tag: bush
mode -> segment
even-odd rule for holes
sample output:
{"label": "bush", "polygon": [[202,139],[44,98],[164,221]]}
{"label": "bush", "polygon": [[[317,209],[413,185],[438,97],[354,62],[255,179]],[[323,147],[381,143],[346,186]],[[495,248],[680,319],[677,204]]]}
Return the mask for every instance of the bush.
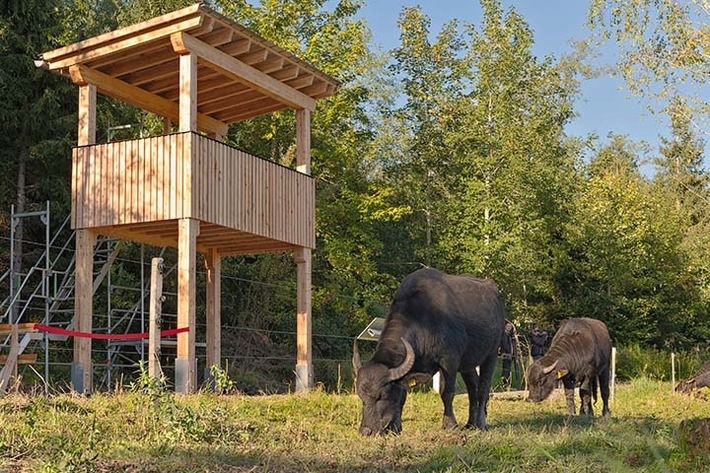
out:
{"label": "bush", "polygon": [[[671,381],[672,376],[671,357],[670,351],[642,347],[638,345],[632,345],[617,348],[616,371],[617,380],[624,381],[639,378],[646,378],[659,381]],[[703,363],[710,360],[710,353],[705,349],[694,349],[690,351],[675,354],[676,368],[676,382],[682,379],[687,379],[693,376]]]}

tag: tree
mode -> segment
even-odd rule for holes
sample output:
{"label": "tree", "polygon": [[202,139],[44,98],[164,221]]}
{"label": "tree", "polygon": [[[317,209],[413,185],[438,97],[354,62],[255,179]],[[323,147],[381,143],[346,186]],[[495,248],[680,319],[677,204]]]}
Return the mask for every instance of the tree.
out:
{"label": "tree", "polygon": [[603,40],[614,39],[620,48],[619,71],[632,92],[647,98],[658,100],[668,112],[675,107],[675,97],[688,96],[688,115],[694,115],[698,118],[697,129],[705,133],[709,128],[707,124],[710,114],[710,105],[707,94],[702,94],[710,73],[710,31],[709,25],[710,13],[706,0],[653,0],[649,1],[603,0],[592,0],[588,15],[590,26],[600,32]]}
{"label": "tree", "polygon": [[393,187],[398,188],[398,203],[409,210],[393,232],[406,238],[408,250],[396,252],[406,264],[394,269],[402,276],[417,268],[421,264],[442,266],[436,250],[440,229],[446,226],[442,219],[446,203],[452,196],[451,187],[456,171],[453,167],[455,158],[445,141],[447,133],[454,121],[453,104],[462,96],[464,88],[464,72],[460,55],[463,44],[456,20],[444,26],[434,42],[429,41],[430,21],[417,6],[403,9],[398,22],[400,29],[400,46],[393,51],[394,62],[390,67],[403,92],[384,124],[384,129],[396,130],[393,135],[388,136],[392,141],[385,150],[384,170]]}
{"label": "tree", "polygon": [[[45,200],[51,200],[62,210],[68,210],[70,155],[69,148],[75,139],[75,127],[76,93],[67,81],[36,67],[34,62],[42,52],[61,45],[59,41],[65,34],[63,28],[64,2],[57,0],[33,0],[4,2],[0,8],[0,100],[3,105],[0,111],[0,126],[4,132],[0,135],[0,163],[3,178],[0,184],[0,201],[6,210],[13,204],[16,212],[43,209]],[[15,231],[15,270],[22,273],[23,245],[26,229],[22,219]]]}
{"label": "tree", "polygon": [[467,45],[466,63],[471,89],[456,103],[454,127],[446,138],[446,145],[455,158],[456,180],[454,185],[456,198],[449,200],[440,248],[449,266],[457,270],[494,278],[502,287],[513,315],[521,320],[539,320],[547,316],[554,296],[552,283],[562,227],[570,211],[568,204],[576,182],[575,168],[577,151],[565,138],[563,127],[573,116],[572,100],[577,90],[577,84],[570,74],[573,70],[556,63],[553,58],[538,59],[532,54],[533,34],[524,20],[513,8],[505,14],[498,1],[484,0],[482,4],[484,16],[480,29],[470,27],[470,41]]}
{"label": "tree", "polygon": [[644,178],[639,169],[637,151],[624,137],[613,135],[610,143],[599,151],[588,165],[586,183],[576,199],[573,217],[565,228],[565,237],[568,247],[564,276],[558,280],[558,289],[570,315],[578,314],[598,318],[606,322],[615,340],[621,343],[650,343],[660,347],[687,341],[685,328],[692,314],[692,305],[687,301],[694,296],[688,286],[692,276],[686,270],[683,256],[679,249],[683,231],[683,217],[674,210],[675,204],[665,189],[654,186]]}
{"label": "tree", "polygon": [[690,274],[688,281],[689,289],[693,291],[694,297],[688,298],[687,304],[693,313],[686,322],[686,338],[693,340],[705,340],[710,333],[710,324],[700,314],[705,314],[710,306],[710,236],[710,212],[707,207],[710,202],[710,177],[704,167],[704,140],[696,133],[691,120],[685,113],[686,108],[683,99],[677,98],[670,109],[671,137],[661,139],[660,155],[656,161],[658,171],[654,177],[655,184],[665,190],[675,205],[675,212],[683,219],[682,240],[679,250],[683,253],[686,269]]}

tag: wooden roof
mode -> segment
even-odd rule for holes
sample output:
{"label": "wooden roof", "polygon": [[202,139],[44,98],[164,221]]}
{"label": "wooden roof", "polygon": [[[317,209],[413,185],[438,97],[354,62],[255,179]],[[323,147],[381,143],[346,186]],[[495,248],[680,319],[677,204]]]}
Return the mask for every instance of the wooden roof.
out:
{"label": "wooden roof", "polygon": [[203,5],[196,5],[41,54],[42,66],[68,76],[77,84],[94,84],[100,93],[177,121],[179,108],[180,84],[179,54],[194,53],[198,58],[197,87],[198,128],[206,132],[225,133],[227,124],[286,108],[314,110],[317,99],[332,95],[338,86],[338,82],[285,50]]}

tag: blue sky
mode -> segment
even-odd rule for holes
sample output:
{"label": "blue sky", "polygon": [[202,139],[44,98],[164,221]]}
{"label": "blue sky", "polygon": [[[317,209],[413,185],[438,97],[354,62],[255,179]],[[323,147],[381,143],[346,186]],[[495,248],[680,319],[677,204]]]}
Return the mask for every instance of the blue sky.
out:
{"label": "blue sky", "polygon": [[[648,112],[643,104],[626,89],[621,79],[610,77],[603,77],[585,81],[582,85],[582,94],[575,106],[579,116],[566,128],[567,134],[584,137],[594,132],[604,140],[610,132],[628,136],[632,141],[647,141],[656,155],[660,135],[668,137],[669,129],[664,117],[655,116]],[[588,36],[589,32],[585,24],[588,1],[572,0],[502,0],[505,9],[512,6],[524,16],[534,33],[535,45],[533,52],[541,58],[550,54],[558,58],[564,53],[571,51],[570,41]],[[359,14],[366,19],[373,35],[373,42],[386,50],[396,47],[399,41],[398,18],[403,6],[420,5],[424,13],[432,19],[431,32],[435,36],[440,30],[442,25],[454,18],[479,26],[481,22],[481,10],[478,0],[370,0]],[[607,48],[597,62],[613,64],[614,60],[612,48]]]}

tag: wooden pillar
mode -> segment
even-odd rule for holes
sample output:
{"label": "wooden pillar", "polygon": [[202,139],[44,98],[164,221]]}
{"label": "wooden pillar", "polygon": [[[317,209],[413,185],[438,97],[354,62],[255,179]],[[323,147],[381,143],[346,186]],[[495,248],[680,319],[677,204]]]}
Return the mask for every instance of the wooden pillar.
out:
{"label": "wooden pillar", "polygon": [[[295,261],[297,265],[297,353],[296,376],[296,392],[307,392],[313,388],[314,378],[312,359],[312,309],[311,305],[312,289],[311,284],[312,256],[310,248],[300,248],[295,251]],[[304,109],[296,111],[297,170],[305,174],[310,174],[310,112]]]}
{"label": "wooden pillar", "polygon": [[297,264],[297,354],[296,377],[296,392],[306,392],[313,388],[314,376],[312,362],[312,328],[311,305],[311,248],[298,248],[295,253],[295,260]]}
{"label": "wooden pillar", "polygon": [[302,173],[309,175],[311,171],[310,154],[311,140],[310,117],[310,111],[305,109],[296,110],[296,135],[297,157],[297,170]]}
{"label": "wooden pillar", "polygon": [[179,109],[179,131],[197,131],[197,56],[189,52],[180,56],[180,86]]}
{"label": "wooden pillar", "polygon": [[[78,229],[76,233],[75,274],[75,304],[74,327],[75,331],[92,333],[93,294],[93,252],[97,235],[88,229]],[[72,383],[73,389],[82,394],[88,394],[92,392],[92,372],[91,351],[92,345],[91,338],[75,337],[72,370]]]}
{"label": "wooden pillar", "polygon": [[[199,231],[199,221],[189,218],[179,219],[178,252],[178,293],[177,308],[178,328],[189,327],[189,332],[177,334],[177,357],[175,363],[175,392],[186,394],[194,392],[197,384],[196,371],[196,352],[195,348],[196,316],[195,302],[196,296],[196,244]],[[180,76],[179,115],[179,132],[197,131],[197,56],[186,50],[181,50],[179,60]],[[189,169],[184,169],[184,178],[187,185],[183,191],[186,201],[182,203],[185,216],[191,216],[191,173]],[[191,140],[187,140],[185,152],[191,152]]]}
{"label": "wooden pillar", "polygon": [[214,364],[221,368],[221,280],[221,257],[217,251],[213,249],[205,255],[205,261],[207,272],[206,319],[206,344],[207,348],[206,357],[206,367],[208,372]]}
{"label": "wooden pillar", "polygon": [[[75,239],[76,252],[75,257],[75,294],[74,329],[81,332],[92,333],[93,295],[93,252],[96,239],[96,234],[89,229],[77,229]],[[79,85],[78,132],[78,145],[82,146],[95,144],[96,136],[96,88],[94,84],[83,83]],[[82,394],[92,393],[93,385],[91,354],[92,343],[90,338],[75,337],[71,378],[73,389]]]}
{"label": "wooden pillar", "polygon": [[175,364],[175,392],[186,394],[193,392],[196,388],[196,359],[195,342],[196,320],[195,298],[196,294],[196,242],[199,231],[199,220],[186,218],[179,220],[178,263],[177,328],[189,327],[189,332],[177,334],[177,356]]}
{"label": "wooden pillar", "polygon": [[79,86],[79,99],[78,122],[78,146],[82,146],[95,144],[96,136],[96,104],[97,96],[96,85],[85,83]]}
{"label": "wooden pillar", "polygon": [[151,268],[150,302],[149,311],[149,340],[148,363],[148,373],[151,378],[156,379],[160,379],[163,374],[160,362],[161,336],[162,301],[163,285],[163,271],[164,259],[156,257],[152,259]]}

